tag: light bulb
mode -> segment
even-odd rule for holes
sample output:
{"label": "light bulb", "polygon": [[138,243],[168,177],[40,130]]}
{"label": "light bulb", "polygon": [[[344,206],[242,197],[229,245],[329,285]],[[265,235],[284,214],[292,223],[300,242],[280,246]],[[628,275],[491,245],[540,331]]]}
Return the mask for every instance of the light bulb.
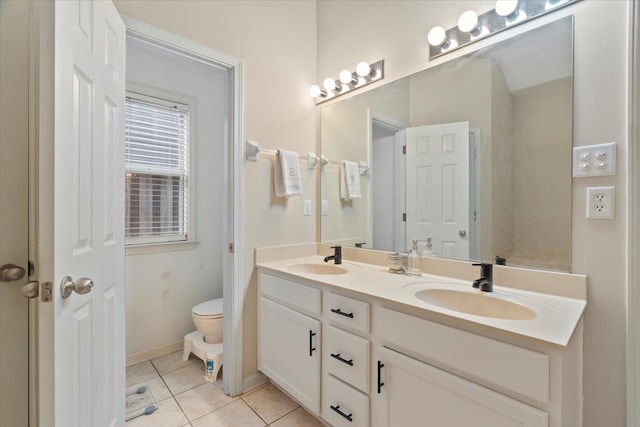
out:
{"label": "light bulb", "polygon": [[326,78],[323,83],[323,87],[328,91],[332,91],[337,89],[335,80],[332,78]]}
{"label": "light bulb", "polygon": [[470,10],[465,12],[459,17],[458,24],[458,29],[462,32],[467,33],[471,33],[471,34],[479,32],[480,29],[478,23],[478,15],[473,11]]}
{"label": "light bulb", "polygon": [[316,98],[322,95],[322,91],[318,85],[311,85],[309,89],[309,93],[311,97]]}
{"label": "light bulb", "polygon": [[495,10],[498,15],[504,17],[512,17],[512,15],[516,14],[518,7],[518,0],[496,0]]}
{"label": "light bulb", "polygon": [[444,28],[440,26],[436,26],[431,29],[428,34],[428,43],[433,46],[439,47],[443,47],[447,45],[449,41],[446,36],[446,32]]}
{"label": "light bulb", "polygon": [[358,63],[356,67],[356,72],[358,76],[365,77],[369,76],[371,70],[370,65],[366,62],[362,62]]}
{"label": "light bulb", "polygon": [[352,83],[354,79],[352,73],[348,70],[344,70],[340,72],[339,77],[340,82],[344,84],[350,84]]}

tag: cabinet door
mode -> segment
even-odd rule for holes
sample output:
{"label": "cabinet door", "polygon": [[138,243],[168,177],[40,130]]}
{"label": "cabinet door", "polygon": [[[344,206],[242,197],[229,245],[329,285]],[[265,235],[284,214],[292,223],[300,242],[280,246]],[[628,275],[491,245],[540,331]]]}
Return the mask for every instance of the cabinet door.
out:
{"label": "cabinet door", "polygon": [[259,340],[258,359],[259,369],[274,382],[297,399],[309,410],[318,415],[320,410],[320,321],[309,317],[263,297],[259,298]]}
{"label": "cabinet door", "polygon": [[[374,404],[372,416],[373,426],[395,427],[400,426],[406,427],[445,426],[468,427],[488,426],[495,427],[548,427],[548,417],[546,413],[454,375],[386,348],[380,348],[377,352],[376,365],[381,362],[380,378],[377,378],[377,366],[372,392]],[[378,393],[378,383],[384,384]]]}

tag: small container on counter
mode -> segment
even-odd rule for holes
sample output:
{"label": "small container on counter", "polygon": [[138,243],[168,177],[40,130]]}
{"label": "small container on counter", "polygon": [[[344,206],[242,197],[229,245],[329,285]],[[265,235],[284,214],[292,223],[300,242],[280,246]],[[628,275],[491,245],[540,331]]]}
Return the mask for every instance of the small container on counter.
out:
{"label": "small container on counter", "polygon": [[388,271],[391,273],[400,274],[404,274],[406,270],[406,266],[407,254],[397,252],[388,254],[389,263],[388,266]]}

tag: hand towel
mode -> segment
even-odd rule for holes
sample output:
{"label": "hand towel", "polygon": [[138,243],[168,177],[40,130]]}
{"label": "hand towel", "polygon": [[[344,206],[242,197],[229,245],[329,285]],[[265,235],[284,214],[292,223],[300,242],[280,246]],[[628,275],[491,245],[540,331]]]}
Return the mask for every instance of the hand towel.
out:
{"label": "hand towel", "polygon": [[303,195],[300,171],[297,152],[282,150],[278,150],[275,161],[274,180],[276,197],[284,197],[288,198],[292,196]]}
{"label": "hand towel", "polygon": [[341,168],[340,187],[340,195],[345,200],[349,200],[362,197],[360,183],[359,167],[357,163],[350,161],[344,161]]}

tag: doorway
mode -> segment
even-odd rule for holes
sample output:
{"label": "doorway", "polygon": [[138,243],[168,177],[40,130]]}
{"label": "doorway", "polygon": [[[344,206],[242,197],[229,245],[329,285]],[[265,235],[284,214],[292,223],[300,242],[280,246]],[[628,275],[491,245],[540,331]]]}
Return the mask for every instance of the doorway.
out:
{"label": "doorway", "polygon": [[[179,89],[168,87],[149,94],[170,97],[174,94],[175,101],[194,101],[192,106],[198,113],[193,124],[195,141],[191,155],[191,165],[196,172],[193,181],[195,188],[193,195],[197,200],[190,211],[190,219],[196,227],[191,239],[173,246],[178,250],[173,254],[162,250],[152,253],[142,248],[127,248],[127,295],[138,280],[135,269],[129,269],[131,257],[146,252],[144,262],[137,261],[137,268],[145,269],[144,264],[152,257],[165,259],[154,261],[155,265],[190,262],[188,269],[193,277],[173,277],[174,283],[165,283],[165,289],[156,295],[156,301],[161,305],[166,303],[167,293],[174,293],[174,299],[182,304],[179,322],[169,317],[165,319],[173,335],[167,335],[163,344],[147,342],[143,345],[152,352],[146,354],[148,360],[154,350],[165,354],[182,346],[182,335],[195,329],[191,320],[191,307],[207,299],[224,297],[224,323],[223,388],[227,394],[234,396],[242,392],[242,305],[243,291],[240,282],[242,267],[242,256],[234,256],[234,244],[241,235],[241,222],[236,220],[241,214],[242,163],[241,136],[242,63],[238,59],[136,20],[123,17],[127,30],[127,46],[135,46],[140,50],[170,59],[163,73],[173,73],[177,67],[190,67],[185,79],[192,79],[195,73],[215,84],[220,97],[215,104],[207,105],[196,98],[200,94],[180,96]],[[140,92],[162,84],[142,79],[151,69],[140,63],[137,78],[127,70],[127,80],[137,80],[137,85],[131,85],[132,90]],[[191,280],[199,280],[199,286],[186,297],[182,293]],[[195,129],[201,125],[205,128],[217,119],[217,128],[208,134]],[[218,218],[208,222],[209,210],[214,210]],[[128,344],[138,340],[127,332]],[[144,290],[137,289],[137,297],[144,298]],[[164,271],[165,280],[171,275],[171,271]],[[207,159],[218,159],[217,163],[207,163]],[[145,319],[144,315],[139,315],[138,320]],[[181,79],[170,76],[167,80]],[[153,286],[151,279],[146,287]],[[152,303],[149,312],[155,311]]]}
{"label": "doorway", "polygon": [[0,3],[0,51],[2,55],[0,62],[0,379],[0,426],[29,426],[29,382],[31,377],[29,366],[29,351],[30,303],[21,293],[29,278],[29,158],[30,136],[29,107],[30,80],[28,72],[30,59],[30,3],[19,1],[9,1]]}
{"label": "doorway", "polygon": [[[397,120],[379,114],[373,113],[371,119],[370,157],[371,161],[371,184],[370,195],[371,229],[370,234],[371,238],[370,247],[391,252],[397,251],[404,252],[407,248],[405,238],[405,224],[403,220],[403,215],[405,203],[405,161],[403,153],[403,147],[405,143],[405,126]],[[390,201],[393,209],[387,209]]]}

